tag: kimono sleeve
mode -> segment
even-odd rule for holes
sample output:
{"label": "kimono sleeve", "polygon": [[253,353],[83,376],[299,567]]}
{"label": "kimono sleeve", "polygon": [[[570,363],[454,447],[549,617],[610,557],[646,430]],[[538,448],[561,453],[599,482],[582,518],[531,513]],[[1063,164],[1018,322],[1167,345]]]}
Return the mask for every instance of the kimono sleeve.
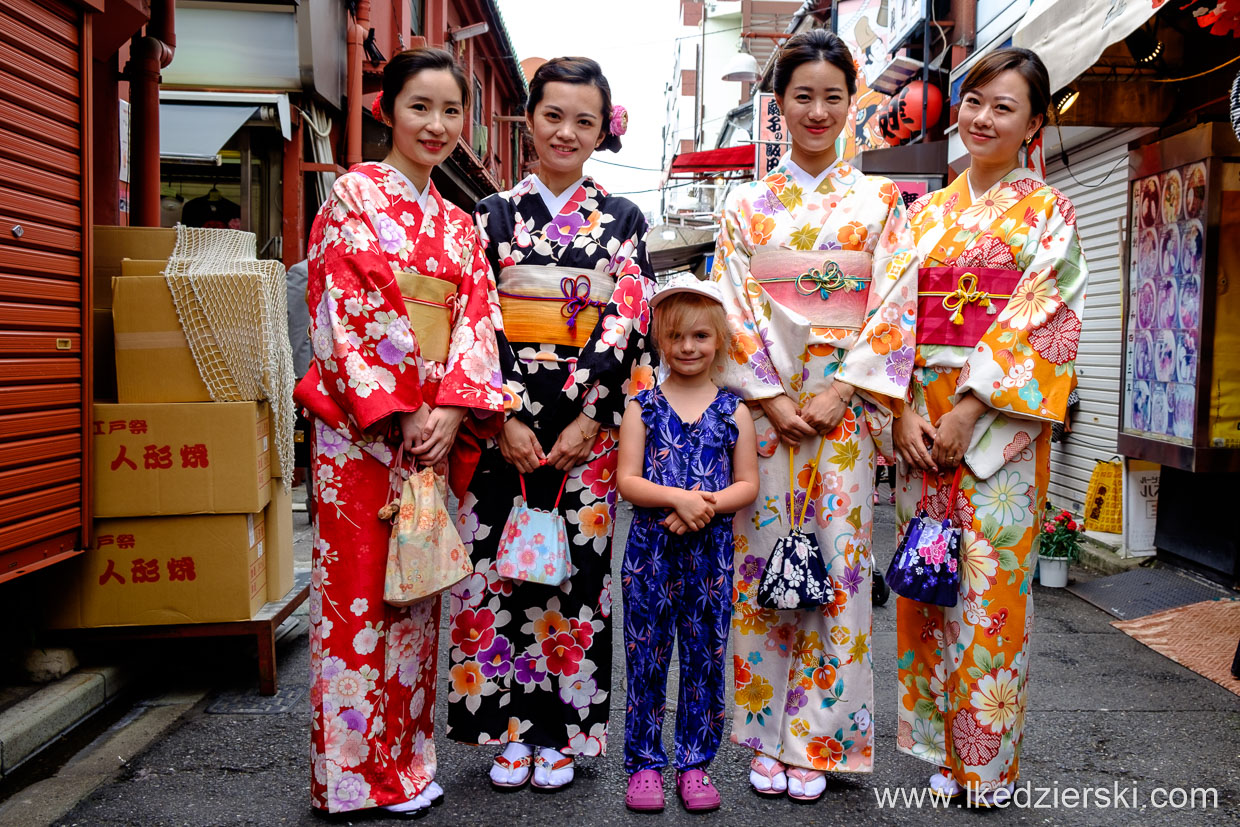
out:
{"label": "kimono sleeve", "polygon": [[[492,327],[495,335],[500,375],[503,409],[508,416],[514,416],[532,428],[536,423],[523,369],[503,330],[502,314],[496,297]],[[474,216],[477,235],[478,251],[488,269],[488,277],[494,290],[497,274],[491,269],[491,261],[485,254],[492,242],[489,232],[490,225],[501,217],[491,211],[488,199],[479,202],[475,208]]]}
{"label": "kimono sleeve", "polygon": [[644,217],[634,209],[633,219],[622,236],[623,240],[607,265],[607,269],[616,279],[615,288],[590,339],[582,348],[576,379],[583,388],[582,411],[605,427],[619,427],[634,367],[650,360],[647,344],[650,322],[649,303],[656,285],[653,269],[647,253],[646,238],[648,227]]}
{"label": "kimono sleeve", "polygon": [[1064,197],[1048,188],[1042,233],[1030,227],[1025,247],[1034,253],[1010,299],[969,356],[958,381],[957,394],[969,391],[1002,415],[1055,422],[1063,421],[1075,377],[1074,362],[1078,348],[1088,275],[1070,205]]}
{"label": "kimono sleeve", "polygon": [[745,230],[747,223],[742,219],[739,199],[729,195],[722,210],[711,277],[719,284],[731,334],[729,352],[724,359],[722,385],[748,401],[771,398],[784,394],[785,390],[771,358],[763,331],[766,320],[756,317],[751,297],[760,295],[762,289],[750,273],[751,248]]}
{"label": "kimono sleeve", "polygon": [[395,279],[391,262],[380,248],[375,224],[389,199],[371,179],[357,172],[339,177],[315,221],[321,225],[321,247],[310,277],[322,279],[320,298],[311,318],[311,337],[323,389],[365,431],[392,414],[415,411],[424,403],[418,366],[420,356],[402,309],[393,306],[382,290]]}
{"label": "kimono sleeve", "polygon": [[874,251],[866,320],[857,341],[844,356],[837,378],[871,394],[875,403],[890,407],[890,400],[905,398],[913,366],[916,317],[918,259],[911,227],[897,187],[892,182],[882,181],[879,195],[887,206],[887,214]]}
{"label": "kimono sleeve", "polygon": [[461,275],[453,317],[453,325],[445,374],[439,388],[436,404],[466,407],[488,411],[503,410],[501,371],[495,320],[500,316],[495,282],[474,228],[471,224],[465,227],[456,226],[462,244]]}

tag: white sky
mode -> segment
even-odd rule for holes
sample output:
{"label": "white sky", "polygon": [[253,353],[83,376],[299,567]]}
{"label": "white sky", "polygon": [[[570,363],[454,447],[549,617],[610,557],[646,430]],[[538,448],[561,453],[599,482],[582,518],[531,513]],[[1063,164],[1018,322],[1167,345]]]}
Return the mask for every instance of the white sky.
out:
{"label": "white sky", "polygon": [[679,4],[673,0],[578,0],[574,2],[543,0],[497,0],[519,59],[582,55],[598,60],[611,87],[613,103],[624,105],[629,113],[629,125],[620,153],[597,152],[587,164],[586,171],[611,193],[624,194],[658,220],[659,196],[658,191],[627,195],[630,191],[655,189],[661,184],[662,172],[628,169],[602,162],[610,162],[658,170],[662,161],[662,131],[664,124],[664,85],[671,79],[675,38],[683,34],[679,18]]}

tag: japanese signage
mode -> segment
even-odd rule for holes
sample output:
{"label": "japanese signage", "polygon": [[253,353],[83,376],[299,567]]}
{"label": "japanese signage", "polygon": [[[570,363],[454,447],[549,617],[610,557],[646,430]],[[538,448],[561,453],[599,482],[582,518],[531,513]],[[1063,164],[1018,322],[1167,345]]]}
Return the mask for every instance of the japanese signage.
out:
{"label": "japanese signage", "polygon": [[265,402],[212,403],[96,404],[92,429],[94,441],[95,515],[101,517],[144,516],[201,513],[254,513],[264,508],[270,495],[271,457],[269,446],[269,409]]}
{"label": "japanese signage", "polygon": [[893,47],[897,47],[913,33],[917,28],[923,24],[925,17],[925,0],[887,0],[888,29],[887,44],[889,53]]}
{"label": "japanese signage", "polygon": [[266,522],[263,513],[172,517],[149,517],[97,520],[93,547],[72,561],[65,569],[67,585],[63,599],[54,607],[50,625],[60,628],[212,622],[250,619],[267,600]]}
{"label": "japanese signage", "polygon": [[788,140],[787,130],[780,110],[773,93],[760,93],[755,96],[754,111],[754,126],[752,133],[756,145],[755,158],[755,179],[760,180],[774,170],[785,153]]}

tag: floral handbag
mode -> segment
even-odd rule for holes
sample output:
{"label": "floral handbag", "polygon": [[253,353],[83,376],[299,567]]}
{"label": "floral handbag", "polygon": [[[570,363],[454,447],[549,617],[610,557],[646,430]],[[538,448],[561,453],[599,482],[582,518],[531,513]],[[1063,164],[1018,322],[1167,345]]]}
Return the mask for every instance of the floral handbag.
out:
{"label": "floral handbag", "polygon": [[930,518],[928,511],[928,475],[923,473],[922,492],[917,514],[910,521],[888,569],[886,579],[891,589],[901,596],[911,600],[953,608],[957,604],[960,579],[959,567],[962,532],[952,521],[963,465],[956,469],[947,503],[947,513],[941,522]]}
{"label": "floral handbag", "polygon": [[763,608],[779,610],[808,609],[832,603],[834,598],[834,588],[828,574],[816,536],[802,532],[801,527],[804,521],[811,492],[817,479],[817,469],[825,443],[823,439],[811,467],[810,484],[807,488],[799,519],[795,515],[794,451],[789,445],[789,507],[790,533],[776,542],[765,568],[757,593],[757,604]]}
{"label": "floral handbag", "polygon": [[[446,480],[429,467],[415,471],[399,485],[394,471],[393,501],[380,510],[379,518],[393,521],[385,572],[384,601],[392,606],[406,606],[444,591],[474,572],[472,563],[445,505]],[[398,452],[397,468],[401,467],[402,452]],[[394,496],[399,486],[399,500]]]}
{"label": "floral handbag", "polygon": [[553,507],[550,511],[529,507],[524,478],[520,476],[522,503],[513,507],[501,535],[497,554],[496,569],[500,577],[558,587],[568,578],[570,572],[568,544],[565,520],[557,509],[568,477],[566,472]]}

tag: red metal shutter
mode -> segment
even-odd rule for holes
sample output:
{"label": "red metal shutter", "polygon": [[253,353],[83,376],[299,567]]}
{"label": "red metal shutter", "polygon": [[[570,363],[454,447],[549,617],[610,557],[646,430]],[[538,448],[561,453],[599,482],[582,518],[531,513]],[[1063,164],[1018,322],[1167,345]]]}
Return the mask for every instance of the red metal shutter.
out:
{"label": "red metal shutter", "polygon": [[83,549],[88,519],[87,451],[90,386],[89,358],[84,349],[89,297],[85,224],[89,185],[82,133],[89,130],[89,48],[85,18],[80,9],[52,0],[10,0],[0,5],[0,581],[36,569]]}

